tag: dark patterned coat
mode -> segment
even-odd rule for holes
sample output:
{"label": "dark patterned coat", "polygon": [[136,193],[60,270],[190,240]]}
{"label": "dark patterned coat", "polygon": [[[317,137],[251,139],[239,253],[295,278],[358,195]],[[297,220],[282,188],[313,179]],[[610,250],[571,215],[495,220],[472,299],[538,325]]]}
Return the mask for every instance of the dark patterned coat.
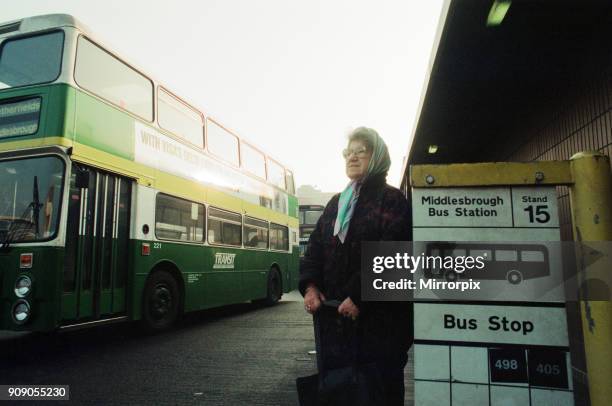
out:
{"label": "dark patterned coat", "polygon": [[361,302],[361,269],[360,265],[362,241],[409,241],[411,237],[411,210],[408,202],[399,190],[386,184],[386,176],[378,176],[367,179],[361,188],[344,244],[333,234],[338,208],[339,194],[335,195],[329,202],[310,237],[307,249],[300,265],[300,277],[299,288],[303,296],[308,283],[313,283],[322,291],[328,300],[335,299],[342,301],[349,296],[360,310],[359,325],[363,334],[364,344],[373,357],[377,357],[396,354],[407,350],[412,343],[412,304],[405,302]]}

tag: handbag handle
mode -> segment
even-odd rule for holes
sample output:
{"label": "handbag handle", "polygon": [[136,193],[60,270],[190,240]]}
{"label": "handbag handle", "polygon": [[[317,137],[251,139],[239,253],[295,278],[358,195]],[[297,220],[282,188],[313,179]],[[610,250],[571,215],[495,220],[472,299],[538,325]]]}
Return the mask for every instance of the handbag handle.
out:
{"label": "handbag handle", "polygon": [[325,306],[332,307],[337,309],[340,305],[341,303],[340,301],[336,299],[331,299],[333,300],[327,300],[322,302],[322,305]]}

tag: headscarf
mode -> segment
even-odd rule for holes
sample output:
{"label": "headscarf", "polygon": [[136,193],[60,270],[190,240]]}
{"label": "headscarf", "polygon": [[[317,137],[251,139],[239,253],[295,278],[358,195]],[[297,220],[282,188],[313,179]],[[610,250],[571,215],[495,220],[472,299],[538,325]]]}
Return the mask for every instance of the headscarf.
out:
{"label": "headscarf", "polygon": [[357,180],[351,180],[341,194],[338,203],[338,211],[334,228],[334,235],[337,235],[341,242],[344,243],[359,195],[363,183],[369,178],[376,175],[387,173],[391,163],[388,149],[384,141],[374,129],[363,127],[359,127],[353,131],[349,137],[349,140],[358,134],[363,135],[371,141],[372,145],[372,155],[365,176]]}

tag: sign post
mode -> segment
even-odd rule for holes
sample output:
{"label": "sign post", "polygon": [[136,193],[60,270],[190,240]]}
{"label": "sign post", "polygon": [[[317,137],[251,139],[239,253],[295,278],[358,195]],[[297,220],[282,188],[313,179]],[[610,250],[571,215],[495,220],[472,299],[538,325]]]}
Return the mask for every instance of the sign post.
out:
{"label": "sign post", "polygon": [[[609,234],[596,235],[590,241],[612,239],[611,198],[594,209],[588,194],[598,193],[611,197],[608,157],[591,154],[568,161],[554,162],[421,165],[411,167],[411,175],[415,253],[420,243],[423,253],[442,255],[480,255],[486,259],[487,271],[480,279],[484,289],[493,289],[502,285],[514,285],[513,289],[500,289],[500,296],[488,301],[442,301],[434,294],[417,297],[414,309],[415,405],[456,405],[539,404],[573,405],[574,401],[560,249],[560,233],[556,185],[569,185],[575,231],[580,212],[588,211],[588,216],[599,215]],[[589,373],[591,400],[612,396],[609,392],[611,336],[600,336],[595,342],[598,353],[589,355],[590,349],[586,348]],[[599,190],[580,190],[593,181],[593,161],[602,162],[607,170],[608,181],[595,182]],[[599,328],[603,335],[610,333],[610,304],[598,307]],[[515,292],[532,292],[543,291],[540,300],[516,302]],[[582,186],[575,187],[580,176],[579,162],[591,162],[589,179],[582,178]],[[591,376],[592,365],[597,365],[607,383],[592,385],[600,378]],[[446,272],[427,276],[454,281],[457,274]],[[541,289],[556,285],[558,289]],[[603,177],[604,167],[597,172]]]}

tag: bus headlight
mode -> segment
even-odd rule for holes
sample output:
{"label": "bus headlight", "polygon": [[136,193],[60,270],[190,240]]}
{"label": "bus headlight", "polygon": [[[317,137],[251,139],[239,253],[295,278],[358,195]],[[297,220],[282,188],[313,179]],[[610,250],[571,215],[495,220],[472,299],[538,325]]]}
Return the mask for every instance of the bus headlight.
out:
{"label": "bus headlight", "polygon": [[31,292],[32,288],[32,281],[30,277],[26,275],[21,275],[16,279],[14,291],[16,296],[20,298],[24,298]]}
{"label": "bus headlight", "polygon": [[22,324],[26,323],[29,319],[31,314],[30,305],[26,300],[20,299],[13,305],[12,312],[13,321],[17,324]]}

